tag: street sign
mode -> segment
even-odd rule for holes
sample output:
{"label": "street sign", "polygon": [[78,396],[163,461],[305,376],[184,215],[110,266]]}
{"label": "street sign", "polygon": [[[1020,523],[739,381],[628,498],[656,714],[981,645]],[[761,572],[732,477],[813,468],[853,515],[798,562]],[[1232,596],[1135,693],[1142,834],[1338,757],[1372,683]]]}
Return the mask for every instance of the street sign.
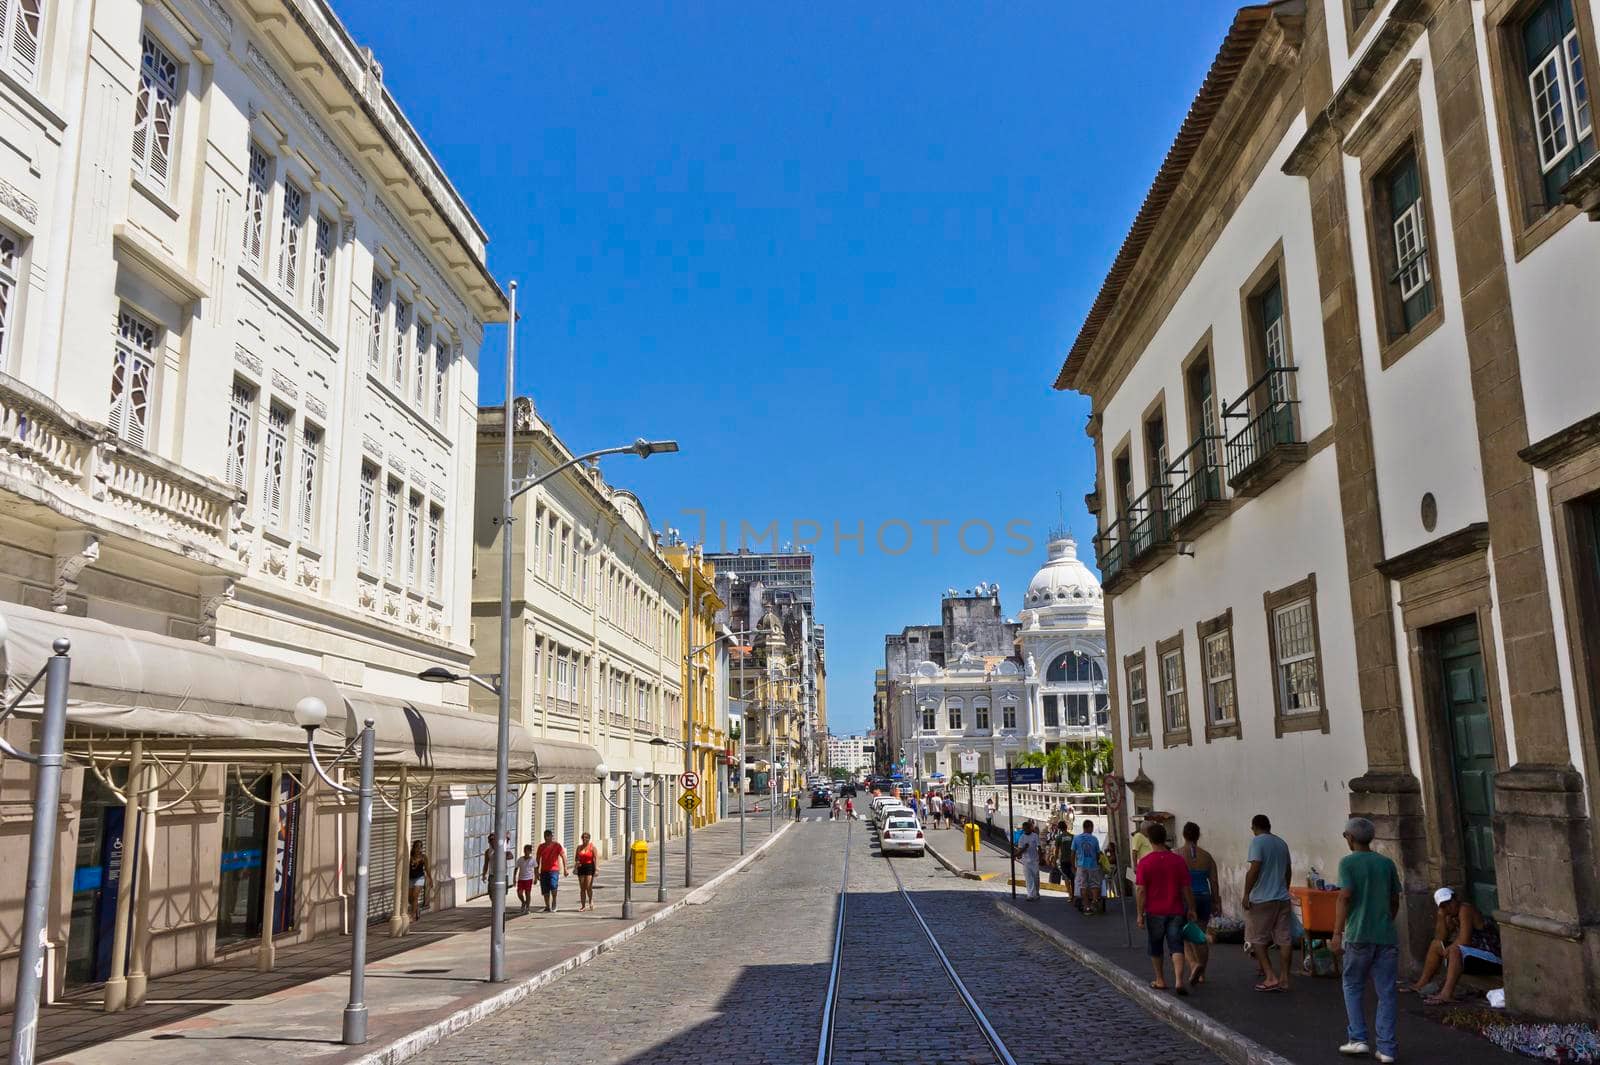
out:
{"label": "street sign", "polygon": [[1043,784],[1043,767],[1012,767],[1008,769],[999,767],[996,771],[996,783],[1002,785]]}
{"label": "street sign", "polygon": [[690,791],[681,795],[678,801],[678,805],[686,811],[691,813],[699,807],[701,801],[697,793]]}
{"label": "street sign", "polygon": [[698,773],[692,771],[687,771],[680,775],[679,781],[682,788],[692,791],[698,787],[699,781]]}
{"label": "street sign", "polygon": [[1120,809],[1123,799],[1123,789],[1121,779],[1114,773],[1106,773],[1103,779],[1103,790],[1108,811],[1115,812]]}
{"label": "street sign", "polygon": [[959,753],[960,770],[964,773],[976,773],[979,767],[980,757],[977,751],[964,750]]}

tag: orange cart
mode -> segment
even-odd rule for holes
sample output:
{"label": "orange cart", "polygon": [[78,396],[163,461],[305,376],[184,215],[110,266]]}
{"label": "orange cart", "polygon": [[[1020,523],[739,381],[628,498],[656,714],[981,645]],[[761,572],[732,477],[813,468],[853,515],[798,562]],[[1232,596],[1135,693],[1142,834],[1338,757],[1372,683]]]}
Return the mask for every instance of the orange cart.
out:
{"label": "orange cart", "polygon": [[[1337,930],[1335,926],[1339,890],[1322,890],[1299,886],[1291,886],[1290,891],[1299,915],[1303,931],[1302,949],[1305,969],[1310,972],[1312,964],[1312,945],[1314,940],[1330,940]],[[1341,960],[1336,957],[1336,973],[1340,971],[1339,964]]]}

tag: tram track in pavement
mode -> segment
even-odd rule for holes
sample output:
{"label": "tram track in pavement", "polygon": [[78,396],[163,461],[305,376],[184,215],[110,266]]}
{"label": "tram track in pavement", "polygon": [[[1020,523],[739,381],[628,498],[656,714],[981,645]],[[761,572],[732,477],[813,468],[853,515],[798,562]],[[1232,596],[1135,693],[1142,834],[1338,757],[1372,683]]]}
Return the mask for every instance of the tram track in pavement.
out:
{"label": "tram track in pavement", "polygon": [[[934,1061],[1018,1063],[960,974],[906,887],[893,858],[879,855],[894,884],[889,892],[875,860],[863,874],[857,862],[857,881],[882,883],[884,889],[852,896],[851,853],[854,823],[847,823],[844,864],[836,909],[833,948],[815,1065],[830,1065],[867,1058],[888,1065]],[[929,995],[928,980],[933,972],[943,973],[955,1000]]]}

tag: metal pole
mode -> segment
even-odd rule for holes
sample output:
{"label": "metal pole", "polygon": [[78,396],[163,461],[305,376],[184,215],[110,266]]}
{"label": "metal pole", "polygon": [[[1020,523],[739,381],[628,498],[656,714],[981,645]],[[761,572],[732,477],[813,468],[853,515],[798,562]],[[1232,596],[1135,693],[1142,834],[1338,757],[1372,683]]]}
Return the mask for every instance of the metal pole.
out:
{"label": "metal pole", "polygon": [[661,774],[658,778],[659,793],[657,798],[658,814],[658,851],[660,867],[658,874],[658,902],[666,902],[667,853],[666,844],[667,834],[666,815],[667,774]]}
{"label": "metal pole", "polygon": [[263,858],[262,911],[262,930],[257,955],[257,969],[261,972],[272,971],[275,961],[274,925],[276,893],[277,851],[278,838],[281,831],[281,795],[283,768],[281,763],[273,763],[270,774],[268,822]]}
{"label": "metal pole", "polygon": [[[1120,844],[1117,848],[1118,857],[1114,870],[1119,908],[1122,913],[1125,932],[1126,944],[1130,949],[1133,945],[1131,926],[1128,911],[1128,901],[1125,897],[1123,869],[1126,858],[1123,854],[1127,848],[1126,842],[1131,838],[1130,823],[1125,800],[1122,810],[1112,817],[1109,827],[1120,834]],[[1121,789],[1120,779],[1117,787]]]}
{"label": "metal pole", "polygon": [[513,577],[513,549],[512,538],[514,497],[514,376],[517,281],[509,284],[509,307],[505,375],[501,589],[500,616],[500,676],[497,684],[498,708],[494,811],[496,840],[490,884],[491,907],[489,982],[502,982],[505,978],[506,848],[512,841],[507,822],[510,730],[511,658],[511,600]]}
{"label": "metal pole", "polygon": [[770,702],[771,690],[769,685],[768,723],[769,743],[769,836],[775,831],[774,813],[777,797],[775,751],[775,729],[773,709]]}
{"label": "metal pole", "polygon": [[144,790],[145,811],[140,821],[133,880],[138,890],[134,902],[126,1003],[130,1009],[144,1004],[148,985],[148,976],[145,965],[150,929],[154,919],[153,894],[148,888],[153,878],[156,824],[159,805],[158,771],[155,765],[147,764],[144,770],[147,780]]}
{"label": "metal pole", "polygon": [[[976,773],[969,774],[969,818],[972,824],[977,825],[978,821],[975,805],[975,783]],[[978,854],[976,849],[972,853],[973,872],[977,871]]]}
{"label": "metal pole", "polygon": [[1016,872],[1015,845],[1013,841],[1015,834],[1013,786],[1011,781],[1012,767],[1008,752],[1006,763],[1008,808],[1007,847],[1010,857],[1010,874],[1011,896],[1012,901],[1016,901]]}
{"label": "metal pole", "polygon": [[46,661],[46,683],[35,786],[34,807],[22,921],[9,1061],[11,1065],[32,1065],[42,991],[51,874],[54,863],[70,667],[70,641],[62,636],[53,642],[54,655]]}
{"label": "metal pole", "polygon": [[737,772],[739,803],[739,829],[740,855],[744,855],[746,847],[745,838],[746,767],[745,754],[746,735],[748,730],[750,705],[745,692],[745,666],[747,653],[743,650],[741,644],[739,694],[743,707],[741,711],[739,754]]}
{"label": "metal pole", "polygon": [[369,888],[368,872],[370,859],[375,750],[373,720],[366,718],[360,740],[360,776],[357,833],[357,859],[354,894],[354,914],[352,932],[352,951],[349,1000],[343,1014],[343,1042],[346,1046],[366,1043],[368,1012],[364,997]]}
{"label": "metal pole", "polygon": [[124,811],[113,935],[110,974],[104,985],[103,1011],[109,1013],[118,1012],[126,1008],[126,972],[128,956],[127,946],[132,909],[135,864],[130,863],[130,856],[136,852],[140,809],[139,789],[143,783],[143,764],[142,741],[135,738],[130,745],[128,773],[124,786]]}
{"label": "metal pole", "polygon": [[632,773],[625,774],[624,823],[624,890],[622,906],[622,919],[631,919],[633,915],[632,890],[632,865],[633,821],[632,817],[634,797],[633,792],[634,788]]}
{"label": "metal pole", "polygon": [[[691,641],[691,651],[687,660],[687,676],[688,684],[686,729],[684,737],[684,767],[686,772],[693,771],[694,711],[697,678]],[[684,842],[685,864],[684,884],[686,889],[692,885],[692,839],[694,810],[685,809],[685,838]],[[689,585],[689,605],[691,610],[696,601],[694,594],[694,570],[692,557],[686,546],[685,554]],[[663,777],[662,828],[663,840],[665,836],[665,780]],[[693,628],[693,614],[689,615],[689,625],[691,633]]]}

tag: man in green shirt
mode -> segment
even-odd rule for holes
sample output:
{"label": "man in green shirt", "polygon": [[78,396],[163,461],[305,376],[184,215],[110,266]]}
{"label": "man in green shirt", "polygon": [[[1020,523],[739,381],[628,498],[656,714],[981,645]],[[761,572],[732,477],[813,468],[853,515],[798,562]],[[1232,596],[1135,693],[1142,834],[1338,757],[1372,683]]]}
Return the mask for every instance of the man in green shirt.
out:
{"label": "man in green shirt", "polygon": [[1337,904],[1332,950],[1343,958],[1342,982],[1348,1021],[1347,1042],[1339,1048],[1343,1055],[1364,1055],[1370,1052],[1363,1000],[1368,978],[1374,983],[1377,997],[1376,1025],[1377,1043],[1375,1059],[1383,1064],[1395,1062],[1398,979],[1398,947],[1394,918],[1399,909],[1401,887],[1396,867],[1390,859],[1370,850],[1376,828],[1368,818],[1352,817],[1342,832],[1351,852],[1341,860],[1338,870],[1340,894]]}

